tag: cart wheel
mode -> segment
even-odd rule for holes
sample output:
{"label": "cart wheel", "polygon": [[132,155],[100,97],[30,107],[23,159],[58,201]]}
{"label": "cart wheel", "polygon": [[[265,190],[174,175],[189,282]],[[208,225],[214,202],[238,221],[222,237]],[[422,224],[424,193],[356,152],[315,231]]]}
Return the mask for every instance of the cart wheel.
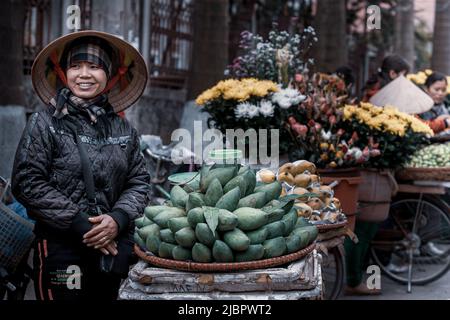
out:
{"label": "cart wheel", "polygon": [[345,278],[345,261],[342,250],[337,246],[328,250],[328,255],[323,254],[322,265],[322,273],[324,288],[324,298],[327,300],[335,300],[339,297],[343,287]]}
{"label": "cart wheel", "polygon": [[[427,199],[420,200],[416,199],[402,199],[391,204],[389,217],[380,227],[376,236],[371,245],[371,254],[374,261],[389,278],[403,284],[408,284],[408,268],[411,263],[412,268],[411,285],[425,285],[438,279],[446,273],[450,267],[450,218],[434,201]],[[413,255],[411,260],[409,254],[412,250]]]}

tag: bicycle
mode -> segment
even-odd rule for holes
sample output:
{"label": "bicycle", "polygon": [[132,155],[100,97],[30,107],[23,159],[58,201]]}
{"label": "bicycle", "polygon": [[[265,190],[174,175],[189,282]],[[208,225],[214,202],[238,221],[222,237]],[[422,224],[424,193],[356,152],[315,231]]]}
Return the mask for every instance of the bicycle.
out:
{"label": "bicycle", "polygon": [[[445,194],[445,188],[441,186],[430,187],[426,186],[404,185],[399,184],[401,195],[391,203],[388,219],[382,223],[378,232],[371,244],[371,256],[374,261],[389,278],[399,283],[408,285],[407,292],[411,292],[412,285],[424,285],[437,280],[444,275],[450,268],[450,207],[439,196]],[[426,249],[428,244],[433,244],[435,252]],[[413,198],[411,194],[417,194],[419,198]],[[391,266],[402,266],[396,269]]]}
{"label": "bicycle", "polygon": [[326,229],[319,229],[319,234],[317,239],[318,249],[322,254],[322,275],[324,287],[324,298],[327,300],[336,300],[340,296],[346,281],[346,268],[344,242],[345,237],[349,237],[353,241],[357,242],[357,239],[355,235],[346,225],[339,227],[334,227],[331,225]]}
{"label": "bicycle", "polygon": [[0,176],[0,301],[6,296],[8,300],[23,300],[29,283],[32,277],[33,270],[28,264],[28,258],[31,246],[34,239],[33,228],[33,224],[22,217],[6,205],[13,200],[10,190],[8,181]]}
{"label": "bicycle", "polygon": [[337,244],[339,245],[333,246],[325,252],[322,256],[322,277],[324,285],[324,298],[327,300],[334,300],[338,299],[342,291],[345,281],[345,257],[344,248],[342,244]]}
{"label": "bicycle", "polygon": [[[195,154],[185,148],[176,146],[177,142],[173,142],[167,145],[164,145],[160,137],[153,135],[142,135],[140,139],[140,147],[145,159],[146,159],[147,169],[151,176],[150,191],[150,196],[152,204],[160,204],[170,199],[170,195],[168,191],[170,188],[170,182],[167,177],[179,172],[193,172],[196,168],[195,163]],[[178,165],[173,162],[173,160],[178,160],[180,164]]]}

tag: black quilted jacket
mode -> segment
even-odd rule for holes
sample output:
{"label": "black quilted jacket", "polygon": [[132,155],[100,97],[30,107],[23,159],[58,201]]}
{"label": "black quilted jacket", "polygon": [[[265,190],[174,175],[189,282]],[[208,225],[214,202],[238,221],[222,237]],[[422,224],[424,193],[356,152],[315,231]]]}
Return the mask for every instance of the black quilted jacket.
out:
{"label": "black quilted jacket", "polygon": [[[64,233],[72,227],[79,212],[86,212],[88,207],[80,160],[79,152],[72,133],[55,125],[56,119],[52,117],[55,108],[50,108],[32,115],[25,129],[16,153],[12,177],[12,188],[14,196],[27,208],[29,216],[37,221],[36,225],[37,233],[41,232],[45,236],[57,233]],[[133,226],[134,219],[142,214],[148,200],[148,185],[150,177],[146,170],[143,157],[140,153],[137,131],[125,120],[116,115],[109,106],[107,116],[111,123],[111,137],[100,139],[95,128],[88,119],[81,115],[77,116],[82,126],[84,134],[81,138],[88,152],[94,178],[97,200],[104,213],[110,214],[119,225],[119,231],[130,230]]]}

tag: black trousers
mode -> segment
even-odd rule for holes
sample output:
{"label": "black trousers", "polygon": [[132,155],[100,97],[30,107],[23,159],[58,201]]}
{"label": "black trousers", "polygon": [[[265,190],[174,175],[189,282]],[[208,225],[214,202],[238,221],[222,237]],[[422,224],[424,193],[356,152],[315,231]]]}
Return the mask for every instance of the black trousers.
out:
{"label": "black trousers", "polygon": [[37,300],[50,300],[97,301],[101,300],[106,301],[116,300],[121,280],[118,276],[113,276],[99,271],[98,254],[92,249],[87,249],[82,245],[72,242],[51,240],[40,238],[36,241],[33,260],[34,270],[34,279],[35,291]]}

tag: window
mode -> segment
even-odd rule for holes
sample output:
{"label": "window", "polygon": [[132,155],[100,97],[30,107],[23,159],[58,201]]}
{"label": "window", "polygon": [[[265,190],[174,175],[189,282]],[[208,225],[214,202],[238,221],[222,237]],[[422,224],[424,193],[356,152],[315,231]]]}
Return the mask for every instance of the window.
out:
{"label": "window", "polygon": [[[31,67],[36,56],[42,48],[52,40],[52,35],[59,32],[61,26],[66,21],[61,21],[61,17],[66,16],[66,8],[63,8],[61,4],[50,0],[27,0],[25,6],[24,40],[23,52],[24,58],[24,74],[28,75],[31,74]],[[80,6],[81,12],[81,19],[82,23],[81,27],[84,29],[89,29],[91,25],[91,0],[74,0],[72,4]],[[52,25],[52,21],[58,21],[61,25]],[[52,2],[55,7],[53,8],[61,12],[55,12],[52,9]],[[52,14],[57,16],[52,18]],[[51,28],[57,28],[54,30]]]}
{"label": "window", "polygon": [[50,0],[28,0],[26,3],[25,15],[24,38],[24,74],[31,74],[31,67],[37,54],[43,47],[47,43],[50,36],[50,9],[51,7]]}
{"label": "window", "polygon": [[151,2],[151,24],[150,28],[151,32],[150,49],[150,72],[151,80],[150,84],[153,86],[173,88],[177,89],[185,87],[190,69],[191,65],[191,55],[193,39],[193,1],[189,0],[155,0]]}

